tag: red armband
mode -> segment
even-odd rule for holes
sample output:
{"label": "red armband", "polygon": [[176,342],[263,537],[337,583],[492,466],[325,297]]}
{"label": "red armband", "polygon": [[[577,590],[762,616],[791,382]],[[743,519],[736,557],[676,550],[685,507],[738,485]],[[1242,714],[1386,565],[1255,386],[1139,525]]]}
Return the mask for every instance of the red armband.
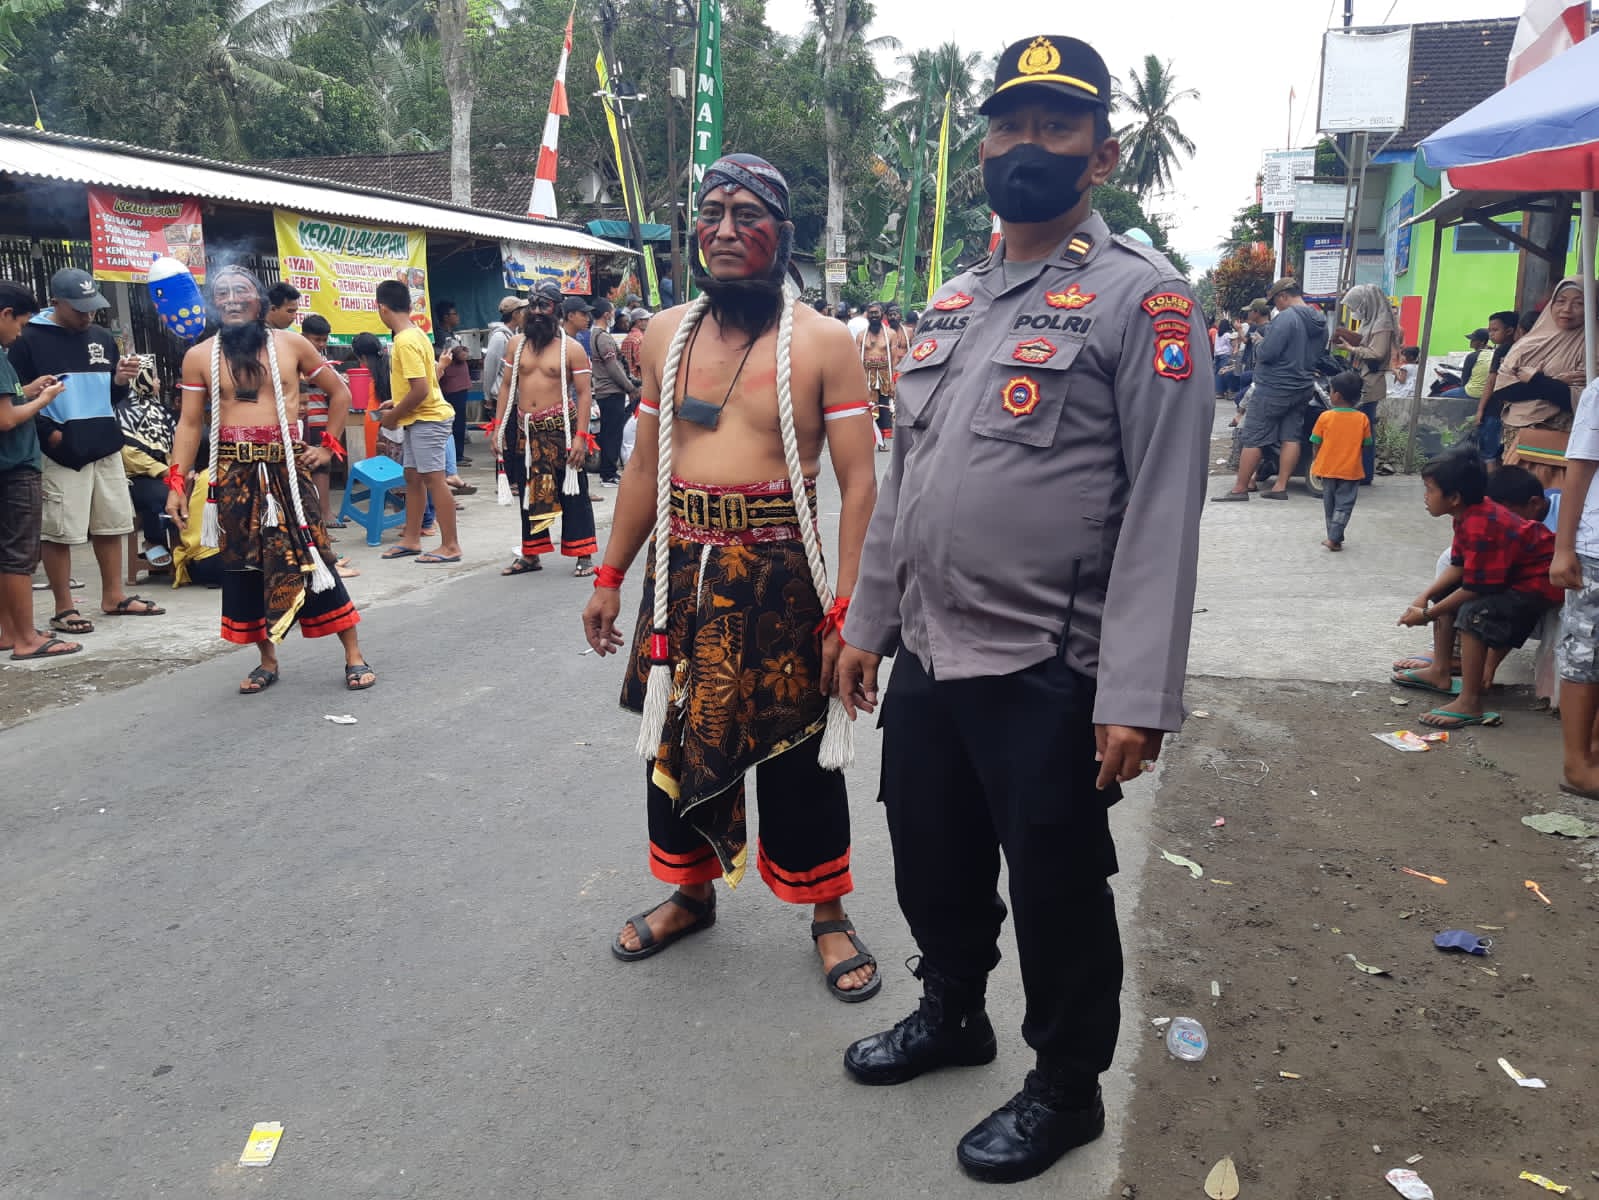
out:
{"label": "red armband", "polygon": [[321,445],[331,453],[333,457],[341,461],[347,459],[347,453],[341,441],[332,437],[330,433],[324,429],[321,436]]}
{"label": "red armband", "polygon": [[849,597],[838,597],[815,629],[820,634],[824,640],[829,633],[836,632],[841,636],[850,601]]}
{"label": "red armband", "polygon": [[165,480],[169,489],[187,495],[188,488],[186,474],[180,464],[173,464],[166,473]]}
{"label": "red armband", "polygon": [[599,450],[599,444],[596,437],[587,431],[576,434],[577,440],[586,444],[587,450],[592,453],[597,453]]}
{"label": "red armband", "polygon": [[594,578],[594,588],[620,589],[625,577],[625,572],[621,570],[602,563],[596,570]]}

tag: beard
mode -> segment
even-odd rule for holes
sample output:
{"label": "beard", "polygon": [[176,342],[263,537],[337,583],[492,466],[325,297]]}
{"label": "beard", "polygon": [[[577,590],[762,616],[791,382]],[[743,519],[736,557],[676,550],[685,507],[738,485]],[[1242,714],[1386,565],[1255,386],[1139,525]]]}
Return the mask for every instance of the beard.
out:
{"label": "beard", "polygon": [[557,323],[554,314],[537,314],[529,313],[524,320],[523,331],[528,341],[536,351],[541,351],[554,340],[557,330]]}
{"label": "beard", "polygon": [[258,319],[231,325],[223,324],[217,335],[237,388],[258,389],[267,374],[260,361],[260,353],[266,346],[269,334],[264,322]]}
{"label": "beard", "polygon": [[752,341],[760,337],[776,324],[783,300],[783,287],[780,279],[760,278],[719,279],[707,274],[695,273],[694,284],[707,298],[710,313],[720,327],[739,331]]}

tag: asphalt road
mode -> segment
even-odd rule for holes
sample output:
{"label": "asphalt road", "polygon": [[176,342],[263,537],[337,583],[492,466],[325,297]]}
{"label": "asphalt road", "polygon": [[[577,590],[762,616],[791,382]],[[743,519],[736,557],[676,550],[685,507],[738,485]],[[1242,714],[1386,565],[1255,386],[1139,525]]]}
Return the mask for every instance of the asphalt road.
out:
{"label": "asphalt road", "polygon": [[[583,655],[577,615],[589,586],[553,569],[528,579],[471,573],[366,608],[362,641],[382,680],[367,694],[344,693],[336,645],[290,639],[279,684],[258,698],[233,694],[254,653],[232,653],[46,714],[6,732],[0,814],[0,1039],[9,1067],[0,1095],[0,1197],[693,1197],[992,1196],[960,1175],[952,1154],[958,1136],[1016,1089],[1031,1060],[1019,1037],[1021,994],[1009,934],[989,997],[1003,1047],[997,1064],[880,1090],[851,1084],[839,1061],[845,1044],[904,1016],[919,990],[900,962],[915,951],[893,899],[891,855],[875,794],[877,735],[862,727],[852,780],[857,890],[848,905],[887,975],[878,999],[849,1007],[827,996],[807,932],[808,912],[777,903],[753,873],[721,906],[717,928],[643,964],[618,964],[606,948],[622,919],[666,894],[645,870],[642,763],[631,754],[636,724],[616,707],[620,663]],[[1122,1068],[1106,1081],[1112,1134],[1011,1196],[1112,1197],[1129,1079]],[[1125,869],[1117,884],[1126,929],[1141,866],[1154,781],[1138,784],[1117,811]],[[286,1124],[276,1162],[261,1169],[235,1165],[253,1122]],[[1137,933],[1128,937],[1132,971],[1140,969]],[[1119,1061],[1141,1040],[1129,1028]]]}

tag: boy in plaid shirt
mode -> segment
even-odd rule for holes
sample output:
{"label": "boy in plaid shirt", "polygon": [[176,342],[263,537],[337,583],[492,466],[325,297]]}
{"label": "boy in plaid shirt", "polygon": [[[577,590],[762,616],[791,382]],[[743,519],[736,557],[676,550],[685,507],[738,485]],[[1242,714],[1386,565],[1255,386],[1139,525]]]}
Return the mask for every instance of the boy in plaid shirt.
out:
{"label": "boy in plaid shirt", "polygon": [[[1423,468],[1426,507],[1431,516],[1452,516],[1455,532],[1448,566],[1397,622],[1407,626],[1434,625],[1433,662],[1426,667],[1395,673],[1393,683],[1453,696],[1453,701],[1422,716],[1420,722],[1445,731],[1473,725],[1499,725],[1502,716],[1484,709],[1483,694],[1488,679],[1511,650],[1520,647],[1536,631],[1545,613],[1561,604],[1565,593],[1549,580],[1555,537],[1543,524],[1527,520],[1485,496],[1486,474],[1476,454],[1455,454],[1432,461]],[[1457,627],[1460,633],[1461,676],[1458,695],[1453,692],[1449,664]]]}

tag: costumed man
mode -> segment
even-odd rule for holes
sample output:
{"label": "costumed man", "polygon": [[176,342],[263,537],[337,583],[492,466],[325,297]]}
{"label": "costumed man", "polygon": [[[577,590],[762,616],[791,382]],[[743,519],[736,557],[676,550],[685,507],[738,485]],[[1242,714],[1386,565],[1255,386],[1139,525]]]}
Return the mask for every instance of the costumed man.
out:
{"label": "costumed man", "polygon": [[[312,475],[338,452],[351,396],[333,366],[301,335],[266,326],[267,292],[250,272],[234,265],[214,274],[211,301],[220,332],[190,349],[183,360],[182,407],[168,478],[167,511],[182,529],[189,519],[189,485],[209,400],[209,484],[202,517],[202,545],[219,547],[222,570],[222,638],[259,647],[260,663],[240,686],[241,694],[258,694],[279,679],[277,648],[297,620],[305,637],[337,635],[345,650],[345,683],[351,691],[371,687],[377,678],[362,656],[355,628],[360,619],[343,584],[329,567],[334,561]],[[300,374],[315,381],[328,395],[327,425],[317,445],[304,444],[298,437]]]}
{"label": "costumed man", "polygon": [[564,299],[557,283],[544,280],[531,292],[521,332],[512,339],[494,399],[500,418],[494,428],[493,443],[508,490],[501,490],[501,503],[510,503],[513,492],[522,512],[522,551],[501,574],[516,575],[542,570],[539,555],[555,552],[550,532],[558,516],[562,522],[561,555],[577,559],[574,576],[593,576],[592,556],[597,552],[596,530],[587,476],[582,468],[588,453],[598,447],[588,428],[591,408],[591,371],[589,358],[580,344],[561,327],[557,316]]}
{"label": "costumed man", "polygon": [[866,376],[868,391],[872,399],[874,419],[879,432],[877,449],[887,452],[892,434],[894,393],[896,375],[895,366],[904,353],[904,337],[884,323],[884,307],[874,302],[866,310],[867,325],[856,337],[856,347]]}
{"label": "costumed man", "polygon": [[1109,876],[1118,870],[1108,809],[1160,752],[1163,733],[1180,727],[1213,399],[1209,344],[1183,277],[1155,250],[1111,233],[1090,199],[1120,160],[1107,115],[1113,81],[1098,53],[1075,38],[1040,36],[1012,44],[999,59],[981,154],[985,187],[1003,236],[989,260],[941,288],[920,324],[900,379],[893,455],[871,526],[845,631],[837,684],[851,713],[875,710],[880,659],[898,650],[882,711],[881,791],[895,858],[897,896],[920,950],[921,1004],[906,1020],[848,1047],[844,1065],[863,1084],[899,1084],[937,1067],[990,1063],[997,1049],[984,998],[1007,908],[995,890],[1004,853],[1026,1006],[1021,1033],[1038,1058],[1019,1093],[960,1139],[958,1162],[981,1181],[1028,1179],[1104,1130],[1098,1075],[1110,1067],[1118,1030],[1122,959]]}
{"label": "costumed man", "polygon": [[[677,887],[665,902],[624,922],[611,947],[618,959],[635,962],[715,923],[714,879],[737,885],[748,865],[745,774],[755,768],[760,821],[754,863],[779,900],[815,906],[811,931],[831,993],[845,1002],[866,1000],[881,988],[874,961],[840,903],[853,888],[847,792],[840,768],[849,757],[849,726],[841,704],[829,701],[841,613],[847,608],[876,491],[865,381],[846,328],[794,303],[782,286],[793,246],[788,185],[777,169],[755,155],[732,154],[708,168],[698,198],[696,237],[706,272],[695,277],[702,296],[654,318],[642,345],[643,388],[635,452],[623,474],[611,538],[582,622],[591,647],[604,656],[625,644],[616,626],[623,575],[653,533],[640,613],[622,696],[623,708],[643,714],[637,752],[652,761],[647,778],[649,865],[655,877]],[[817,526],[815,485],[825,441],[842,495],[837,574],[829,580]]]}

